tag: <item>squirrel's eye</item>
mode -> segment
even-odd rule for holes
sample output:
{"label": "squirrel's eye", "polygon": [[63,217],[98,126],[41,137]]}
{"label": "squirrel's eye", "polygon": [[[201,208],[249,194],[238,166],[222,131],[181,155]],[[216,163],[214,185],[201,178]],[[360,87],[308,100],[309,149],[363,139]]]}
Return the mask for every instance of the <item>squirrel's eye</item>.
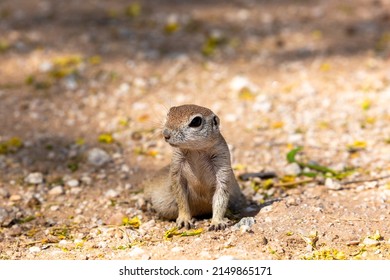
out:
{"label": "squirrel's eye", "polygon": [[194,118],[189,125],[189,127],[199,127],[202,123],[202,118],[198,116]]}

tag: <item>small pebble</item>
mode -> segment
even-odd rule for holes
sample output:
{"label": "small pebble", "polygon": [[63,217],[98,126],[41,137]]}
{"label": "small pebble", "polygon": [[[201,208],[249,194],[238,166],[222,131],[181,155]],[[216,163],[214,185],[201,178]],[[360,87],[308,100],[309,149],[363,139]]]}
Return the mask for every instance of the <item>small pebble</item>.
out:
{"label": "small pebble", "polygon": [[31,184],[39,184],[43,183],[43,177],[42,173],[36,172],[34,173],[30,173],[24,180],[26,183]]}
{"label": "small pebble", "polygon": [[338,190],[342,187],[341,186],[338,182],[335,181],[331,178],[326,178],[325,182],[325,186],[330,189],[334,190]]}
{"label": "small pebble", "polygon": [[153,228],[156,224],[155,220],[153,219],[149,221],[142,224],[141,223],[140,229],[145,230],[143,231],[148,231]]}
{"label": "small pebble", "polygon": [[12,236],[18,236],[22,234],[22,230],[20,226],[18,225],[13,225],[10,230],[9,235]]}
{"label": "small pebble", "polygon": [[80,186],[79,185],[79,181],[75,179],[72,179],[68,181],[67,180],[66,185],[72,188]]}
{"label": "small pebble", "polygon": [[48,194],[52,196],[56,196],[64,194],[64,188],[61,186],[57,186],[53,187],[53,188],[49,190]]}
{"label": "small pebble", "polygon": [[175,252],[175,253],[184,251],[185,250],[181,247],[175,247],[171,249],[171,252]]}
{"label": "small pebble", "polygon": [[142,249],[138,247],[134,247],[129,253],[129,256],[132,257],[136,257],[143,254],[145,251]]}
{"label": "small pebble", "polygon": [[369,246],[375,246],[379,244],[380,242],[377,240],[367,237],[363,240],[363,244]]}
{"label": "small pebble", "polygon": [[200,254],[199,254],[201,258],[210,258],[211,256],[209,252],[207,251],[201,251]]}
{"label": "small pebble", "polygon": [[251,232],[251,227],[247,225],[241,225],[240,228],[239,227],[241,233]]}
{"label": "small pebble", "polygon": [[73,222],[77,224],[81,224],[81,223],[85,222],[85,217],[82,215],[78,215],[74,217]]}
{"label": "small pebble", "polygon": [[83,240],[82,239],[78,239],[78,238],[74,240],[74,244],[78,245],[82,245],[83,244]]}
{"label": "small pebble", "polygon": [[118,212],[114,214],[107,220],[107,224],[110,225],[115,225],[119,226],[123,224],[123,219],[126,217],[125,214],[121,213],[122,212]]}
{"label": "small pebble", "polygon": [[0,197],[5,198],[9,198],[10,196],[10,194],[8,190],[4,188],[0,188]]}
{"label": "small pebble", "polygon": [[1,225],[6,221],[9,216],[9,215],[6,209],[0,207],[0,225]]}
{"label": "small pebble", "polygon": [[61,240],[58,244],[62,246],[64,246],[68,244],[68,241],[64,240]]}
{"label": "small pebble", "polygon": [[109,189],[109,190],[105,192],[105,196],[109,198],[112,198],[119,197],[120,193],[119,195],[119,192],[113,189]]}
{"label": "small pebble", "polygon": [[38,253],[42,250],[38,247],[36,246],[32,246],[34,247],[30,247],[29,250],[30,253]]}
{"label": "small pebble", "polygon": [[226,255],[227,256],[222,256],[217,259],[217,260],[224,261],[233,260],[237,260],[234,256]]}
{"label": "small pebble", "polygon": [[296,176],[302,172],[301,168],[297,163],[293,162],[293,163],[287,165],[284,169],[284,173],[288,175],[292,175]]}
{"label": "small pebble", "polygon": [[12,203],[13,202],[19,201],[23,198],[19,195],[11,195],[9,199]]}
{"label": "small pebble", "polygon": [[70,193],[74,195],[78,195],[82,190],[82,188],[78,187],[74,187],[70,189]]}
{"label": "small pebble", "polygon": [[50,208],[50,210],[54,212],[59,210],[59,206],[57,205],[52,205]]}
{"label": "small pebble", "polygon": [[101,149],[97,148],[92,148],[94,149],[89,150],[87,158],[88,158],[88,163],[95,166],[100,167],[107,163],[111,160],[111,158],[107,152]]}
{"label": "small pebble", "polygon": [[130,172],[130,169],[128,165],[124,164],[121,166],[121,172],[128,173]]}
{"label": "small pebble", "polygon": [[81,182],[87,185],[90,185],[92,182],[92,178],[88,176],[85,176],[81,177]]}
{"label": "small pebble", "polygon": [[234,229],[241,229],[243,226],[243,230],[250,230],[250,228],[254,225],[255,221],[256,220],[252,217],[243,217],[239,222],[234,225]]}

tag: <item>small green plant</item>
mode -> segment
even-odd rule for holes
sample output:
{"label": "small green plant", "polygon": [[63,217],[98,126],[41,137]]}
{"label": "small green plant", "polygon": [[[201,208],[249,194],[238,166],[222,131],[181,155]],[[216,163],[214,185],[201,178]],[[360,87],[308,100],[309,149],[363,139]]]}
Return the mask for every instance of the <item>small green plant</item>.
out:
{"label": "small green plant", "polygon": [[353,170],[337,171],[325,166],[312,162],[311,161],[307,162],[300,161],[296,159],[297,154],[303,150],[303,147],[296,147],[288,152],[286,158],[289,164],[290,163],[294,163],[298,164],[301,168],[302,170],[307,169],[311,170],[308,172],[302,172],[299,175],[313,178],[321,174],[322,175],[326,177],[336,178],[337,179],[342,179],[352,174]]}

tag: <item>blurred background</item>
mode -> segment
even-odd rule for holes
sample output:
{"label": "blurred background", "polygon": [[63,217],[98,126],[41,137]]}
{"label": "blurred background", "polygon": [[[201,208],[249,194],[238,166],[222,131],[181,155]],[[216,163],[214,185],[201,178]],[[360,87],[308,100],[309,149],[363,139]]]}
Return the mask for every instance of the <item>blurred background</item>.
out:
{"label": "blurred background", "polygon": [[[275,171],[280,182],[294,182],[306,169],[286,160],[286,153],[301,145],[300,159],[337,171],[324,183],[328,189],[340,188],[339,179],[373,178],[390,175],[390,0],[262,0],[207,1],[203,0],[109,0],[62,1],[48,0],[0,0],[0,206],[0,224],[8,229],[0,237],[7,246],[23,235],[26,242],[35,242],[34,233],[42,234],[47,227],[68,223],[87,224],[90,228],[106,223],[127,224],[113,214],[125,210],[128,217],[146,215],[134,207],[135,202],[142,204],[142,197],[136,195],[139,179],[170,162],[170,148],[162,139],[160,130],[169,107],[187,103],[193,103],[211,108],[221,119],[223,133],[232,150],[233,168],[237,174],[247,171]],[[371,218],[383,212],[389,183],[382,181],[361,188],[380,187],[384,194],[373,192],[372,200],[378,211],[355,208],[366,196],[351,204],[350,214],[359,209]],[[261,202],[286,196],[285,189],[271,187],[274,182],[255,182],[249,190],[255,201]],[[309,202],[322,209],[320,203],[333,197],[327,193],[308,195]],[[290,205],[300,205],[306,186],[291,191]],[[7,258],[22,258],[27,256],[9,247]],[[35,226],[43,226],[43,230],[27,235]],[[278,220],[287,213],[282,202]],[[331,207],[332,214],[340,208],[337,200]],[[365,224],[371,234],[378,224]],[[28,257],[42,249],[30,250],[27,244]],[[296,251],[290,256],[282,254],[283,258],[298,257]],[[299,207],[292,221],[303,212]],[[388,232],[388,226],[382,222],[383,232]],[[311,192],[320,184],[313,182]],[[317,169],[320,177],[326,172]],[[333,243],[332,233],[326,236]],[[358,222],[356,232],[363,227]],[[82,238],[89,235],[88,227]],[[342,235],[345,228],[336,233]]]}
{"label": "blurred background", "polygon": [[[260,169],[270,166],[276,170],[282,168],[287,147],[299,145],[336,148],[323,158],[329,158],[347,146],[356,145],[358,149],[387,141],[390,134],[386,123],[389,119],[389,108],[384,105],[389,99],[390,10],[389,2],[380,0],[342,1],[300,0],[251,1],[167,1],[79,1],[3,0],[0,4],[0,115],[1,167],[10,169],[6,174],[37,171],[74,172],[85,166],[85,153],[97,145],[133,167],[160,165],[169,161],[169,150],[159,136],[159,129],[170,106],[186,103],[194,103],[209,107],[221,116],[224,132],[234,147],[241,147],[236,152],[237,162]],[[342,168],[351,163],[347,152],[342,159]],[[271,145],[274,151],[264,152]],[[373,129],[367,136],[367,129]]]}

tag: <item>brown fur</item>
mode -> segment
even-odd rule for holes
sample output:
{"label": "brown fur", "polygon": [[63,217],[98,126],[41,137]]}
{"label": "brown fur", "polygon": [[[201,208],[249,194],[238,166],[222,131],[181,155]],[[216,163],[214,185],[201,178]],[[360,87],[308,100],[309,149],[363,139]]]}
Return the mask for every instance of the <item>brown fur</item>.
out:
{"label": "brown fur", "polygon": [[[161,170],[158,174],[145,184],[145,196],[151,202],[152,206],[160,216],[172,220],[176,219],[177,226],[189,228],[193,226],[193,217],[212,213],[211,229],[225,229],[226,223],[223,219],[227,209],[233,212],[243,212],[247,204],[236,180],[231,166],[229,149],[219,130],[219,119],[212,111],[206,108],[194,105],[183,105],[176,107],[172,107],[169,111],[164,129],[164,136],[169,136],[166,140],[173,148],[173,154],[171,164]],[[189,127],[192,118],[202,116],[202,124],[198,127]]]}

